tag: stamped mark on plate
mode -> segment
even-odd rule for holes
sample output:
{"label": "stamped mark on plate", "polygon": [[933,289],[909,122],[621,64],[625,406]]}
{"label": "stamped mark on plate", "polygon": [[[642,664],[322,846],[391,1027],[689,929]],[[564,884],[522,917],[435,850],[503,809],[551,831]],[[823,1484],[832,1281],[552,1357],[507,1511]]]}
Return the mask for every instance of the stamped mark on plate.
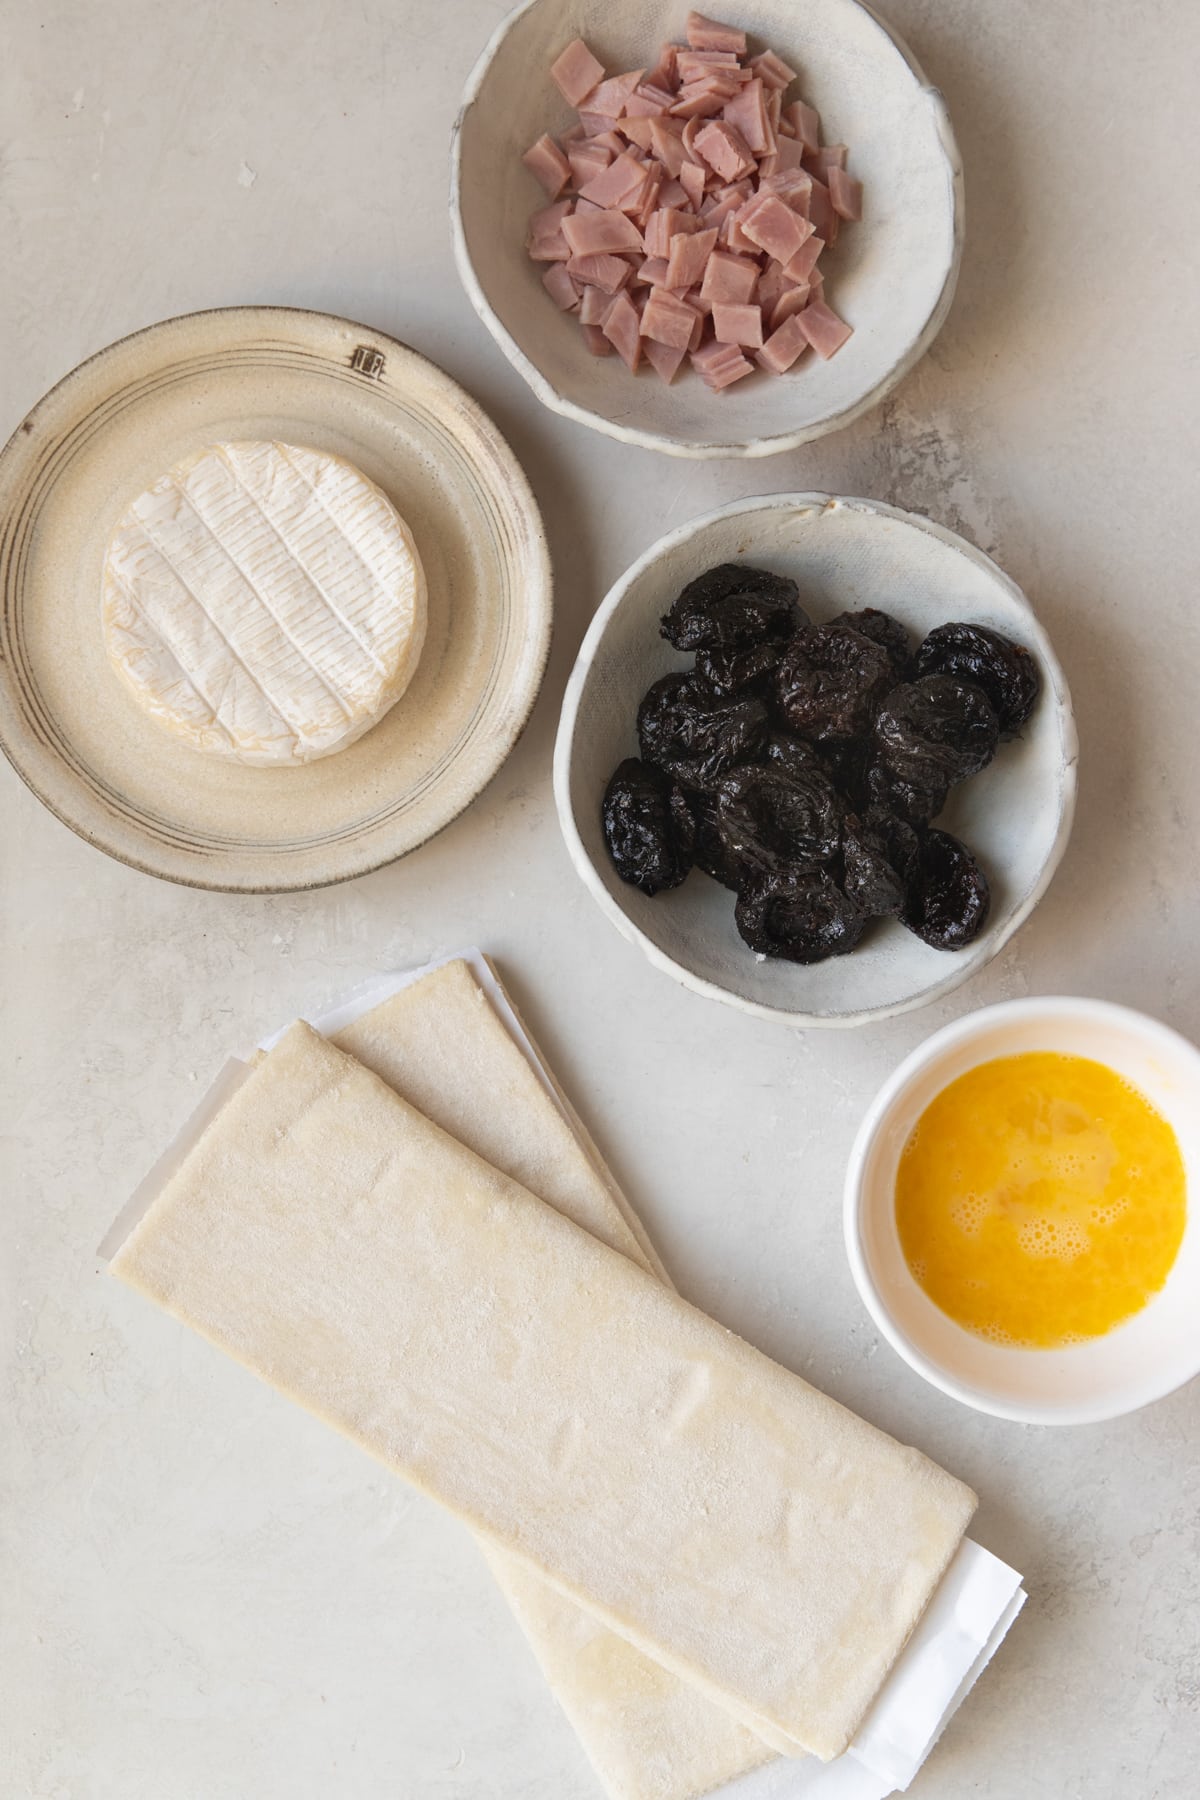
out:
{"label": "stamped mark on plate", "polygon": [[355,347],[350,360],[350,365],[353,370],[363,374],[371,379],[378,379],[385,367],[385,357],[383,352],[371,345],[360,344]]}

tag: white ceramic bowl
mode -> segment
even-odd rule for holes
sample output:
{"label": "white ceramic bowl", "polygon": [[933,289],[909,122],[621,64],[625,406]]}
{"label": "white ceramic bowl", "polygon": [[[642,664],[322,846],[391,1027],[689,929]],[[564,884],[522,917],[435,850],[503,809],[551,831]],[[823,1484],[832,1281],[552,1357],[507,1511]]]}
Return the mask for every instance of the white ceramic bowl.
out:
{"label": "white ceramic bowl", "polygon": [[612,73],[655,62],[660,44],[683,38],[685,0],[530,0],[500,24],[468,81],[452,141],[451,216],[459,272],[474,306],[508,358],[546,406],[628,443],[686,456],[757,456],[788,450],[850,422],[879,401],[927,350],[951,304],[961,251],[963,224],[961,164],[942,98],[890,30],[858,0],[745,0],[724,13],[800,70],[799,90],[821,113],[824,141],[848,143],[852,170],[865,183],[864,222],[846,229],[823,264],[830,301],[856,333],[828,364],[807,356],[793,373],[778,379],[758,374],[715,397],[690,369],[667,388],[647,366],[634,378],[616,358],[593,359],[574,319],[556,311],[523,248],[528,218],[545,197],[519,158],[541,133],[561,131],[574,117],[549,78],[549,65],[568,41],[581,34]]}
{"label": "white ceramic bowl", "polygon": [[[977,1410],[1014,1420],[1044,1424],[1082,1424],[1116,1417],[1158,1399],[1200,1373],[1200,1226],[1194,1200],[1200,1189],[1200,1051],[1171,1029],[1135,1011],[1091,999],[1041,997],[984,1008],[935,1033],[899,1066],[875,1099],[858,1132],[846,1174],[844,1223],[848,1257],[859,1293],[881,1332],[908,1363],[936,1387]],[[1039,1051],[1079,1055],[1103,1062],[1136,1085],[1170,1123],[1176,1134],[1186,1167],[1189,1213],[1182,1246],[1164,1288],[1140,1313],[1101,1338],[1059,1350],[1024,1350],[997,1346],[957,1325],[924,1294],[906,1266],[895,1223],[894,1188],[899,1156],[916,1121],[937,1093],[972,1067],[995,1058]]]}
{"label": "white ceramic bowl", "polygon": [[[938,525],[879,503],[810,493],[744,498],[660,538],[616,583],[594,617],[566,689],[555,752],[555,789],[560,821],[574,864],[608,919],[657,966],[699,993],[795,1026],[850,1026],[908,1010],[946,994],[990,960],[1031,912],[1062,856],[1073,816],[1077,746],[1069,693],[1053,650],[1020,590],[981,552]],[[987,927],[971,947],[955,954],[935,951],[895,922],[878,925],[855,953],[809,967],[756,959],[736,932],[732,894],[700,874],[653,900],[618,878],[604,847],[599,814],[607,780],[622,758],[637,754],[636,709],[645,690],[664,674],[690,663],[659,636],[659,618],[684,584],[714,564],[741,559],[794,576],[806,608],[817,621],[870,604],[892,611],[919,640],[935,625],[961,620],[993,627],[1028,645],[1043,671],[1043,695],[1022,739],[1002,747],[987,771],[955,788],[939,823],[962,837],[979,856],[992,884],[992,906]]]}

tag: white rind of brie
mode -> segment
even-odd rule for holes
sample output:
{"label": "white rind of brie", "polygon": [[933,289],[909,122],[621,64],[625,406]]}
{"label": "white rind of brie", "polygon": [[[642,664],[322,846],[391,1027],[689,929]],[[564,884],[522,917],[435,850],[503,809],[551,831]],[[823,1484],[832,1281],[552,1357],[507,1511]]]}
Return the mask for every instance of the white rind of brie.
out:
{"label": "white rind of brie", "polygon": [[351,744],[376,724],[405,691],[416,669],[425,635],[427,587],[410,530],[386,496],[353,466],[333,455],[281,443],[237,442],[209,446],[160,478],[128,507],[110,540],[103,571],[102,631],[112,665],[152,721],[194,749],[255,765],[294,765],[324,757]]}

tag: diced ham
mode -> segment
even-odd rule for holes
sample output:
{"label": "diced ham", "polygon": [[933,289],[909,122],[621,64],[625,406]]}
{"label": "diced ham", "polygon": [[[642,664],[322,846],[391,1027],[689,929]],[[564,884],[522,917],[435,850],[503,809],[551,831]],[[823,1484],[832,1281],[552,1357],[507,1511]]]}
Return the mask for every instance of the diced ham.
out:
{"label": "diced ham", "polygon": [[628,282],[631,274],[631,265],[619,256],[604,253],[584,256],[572,256],[567,265],[568,272],[581,283],[599,288],[609,295],[614,294]]}
{"label": "diced ham", "polygon": [[783,273],[787,279],[797,284],[809,283],[825,244],[824,240],[818,235],[813,234],[808,237],[795,254],[783,268]]}
{"label": "diced ham", "polygon": [[831,358],[852,334],[852,328],[819,299],[811,301],[805,309],[796,315],[797,322],[804,335],[818,355],[825,359]]}
{"label": "diced ham", "polygon": [[667,287],[674,289],[686,288],[701,282],[709,258],[716,245],[718,232],[714,229],[708,229],[690,234],[677,234],[671,238],[668,261]]}
{"label": "diced ham", "polygon": [[723,112],[723,119],[736,129],[751,152],[762,156],[775,149],[775,140],[764,102],[764,88],[761,79],[756,79],[743,86],[735,96],[726,102]]}
{"label": "diced ham", "polygon": [[671,122],[662,118],[653,118],[649,121],[650,149],[670,177],[678,177],[684,161],[684,155],[681,132],[672,128]]}
{"label": "diced ham", "polygon": [[808,347],[808,340],[800,324],[801,314],[790,315],[769,337],[759,351],[756,359],[760,366],[777,376],[785,373]]}
{"label": "diced ham", "polygon": [[620,207],[639,194],[645,185],[646,167],[631,150],[627,150],[606,168],[600,171],[580,189],[580,196],[603,208]]}
{"label": "diced ham", "polygon": [[572,144],[567,151],[567,157],[571,172],[572,184],[579,190],[612,162],[612,151],[590,139],[578,144]]}
{"label": "diced ham", "polygon": [[701,288],[702,295],[714,304],[721,303],[738,304],[749,303],[760,274],[757,264],[749,259],[716,251],[709,257]]}
{"label": "diced ham", "polygon": [[733,52],[739,56],[744,55],[747,45],[745,32],[692,11],[687,15],[686,34],[688,45],[694,50],[711,50]]}
{"label": "diced ham", "polygon": [[610,120],[618,118],[624,113],[628,99],[640,84],[646,72],[642,69],[607,78],[588,95],[588,112],[607,115]]}
{"label": "diced ham", "polygon": [[644,354],[662,381],[671,382],[687,357],[711,390],[718,392],[759,368],[780,375],[810,346],[823,356],[834,355],[851,331],[824,303],[819,258],[835,242],[841,222],[862,217],[862,186],[848,175],[845,145],[821,146],[819,115],[803,101],[783,102],[794,73],[771,49],[750,57],[741,30],[691,12],[686,46],[663,44],[655,67],[608,74],[582,37],[571,40],[553,62],[551,78],[578,116],[556,139],[543,134],[522,159],[551,198],[531,218],[525,245],[553,302],[565,313],[576,312],[587,350],[598,357],[618,352],[632,372]]}
{"label": "diced ham", "polygon": [[687,354],[686,346],[675,347],[663,344],[652,338],[646,337],[643,343],[643,352],[647,361],[651,364],[659,378],[666,384],[670,384]]}
{"label": "diced ham", "polygon": [[618,254],[629,252],[645,253],[644,240],[633,221],[620,211],[607,210],[596,213],[588,212],[574,215],[564,220],[562,230],[573,256],[588,256],[607,253]]}
{"label": "diced ham", "polygon": [[777,195],[767,194],[749,203],[737,216],[740,230],[761,249],[785,266],[813,229]]}
{"label": "diced ham", "polygon": [[690,359],[712,391],[719,391],[754,371],[753,366],[736,346],[714,343],[692,352]]}
{"label": "diced ham", "polygon": [[622,358],[631,372],[636,372],[641,358],[640,322],[638,314],[628,295],[623,293],[614,300],[601,327],[602,332]]}
{"label": "diced ham", "polygon": [[682,298],[656,286],[651,291],[641,317],[640,328],[643,336],[682,350],[688,349],[699,317],[694,309]]}
{"label": "diced ham", "polygon": [[577,109],[604,76],[603,66],[580,37],[569,43],[550,68],[550,75],[569,105]]}
{"label": "diced ham", "polygon": [[767,50],[752,59],[749,66],[757,77],[762,80],[765,86],[781,90],[786,89],[795,78],[797,72],[784,62],[771,51]]}
{"label": "diced ham", "polygon": [[831,202],[834,211],[840,218],[850,221],[859,221],[862,216],[862,183],[852,177],[841,166],[830,166],[828,183]]}
{"label": "diced ham", "polygon": [[556,143],[547,134],[543,134],[523,155],[522,160],[525,165],[541,184],[552,200],[557,198],[570,181],[571,171],[566,157]]}
{"label": "diced ham", "polygon": [[580,303],[580,292],[563,263],[555,263],[546,269],[542,277],[543,284],[561,310],[567,311],[574,310]]}
{"label": "diced ham", "polygon": [[735,127],[722,121],[709,124],[696,134],[695,149],[725,182],[733,182],[753,169],[755,160],[745,141]]}
{"label": "diced ham", "polygon": [[580,297],[580,324],[598,326],[602,324],[613,301],[613,296],[594,286],[584,285]]}
{"label": "diced ham", "polygon": [[707,177],[705,170],[699,163],[685,160],[681,167],[678,178],[688,201],[696,210],[700,207]]}
{"label": "diced ham", "polygon": [[803,310],[808,303],[811,295],[811,289],[805,284],[798,286],[790,286],[783,289],[771,310],[768,321],[771,331],[776,330],[786,319]]}
{"label": "diced ham", "polygon": [[785,108],[783,116],[790,122],[795,136],[807,151],[814,153],[820,148],[819,133],[819,115],[814,108],[799,100],[793,102]]}
{"label": "diced ham", "polygon": [[712,311],[712,318],[717,341],[760,350],[763,345],[762,314],[759,305],[746,304],[714,303]]}

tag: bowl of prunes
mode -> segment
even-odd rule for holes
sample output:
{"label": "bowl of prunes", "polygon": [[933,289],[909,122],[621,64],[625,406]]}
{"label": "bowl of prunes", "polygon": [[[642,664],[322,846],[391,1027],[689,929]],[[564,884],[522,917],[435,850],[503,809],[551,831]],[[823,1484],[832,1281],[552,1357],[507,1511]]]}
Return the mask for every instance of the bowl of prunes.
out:
{"label": "bowl of prunes", "polygon": [[1069,691],[1051,645],[1019,588],[984,554],[940,525],[876,502],[803,493],[742,499],[663,537],[618,580],[593,620],[567,688],[555,752],[555,793],[571,858],[605,914],[658,966],[701,993],[795,1025],[849,1025],[902,1012],[947,993],[994,956],[1036,905],[1063,853],[1073,817],[1077,747]]}

